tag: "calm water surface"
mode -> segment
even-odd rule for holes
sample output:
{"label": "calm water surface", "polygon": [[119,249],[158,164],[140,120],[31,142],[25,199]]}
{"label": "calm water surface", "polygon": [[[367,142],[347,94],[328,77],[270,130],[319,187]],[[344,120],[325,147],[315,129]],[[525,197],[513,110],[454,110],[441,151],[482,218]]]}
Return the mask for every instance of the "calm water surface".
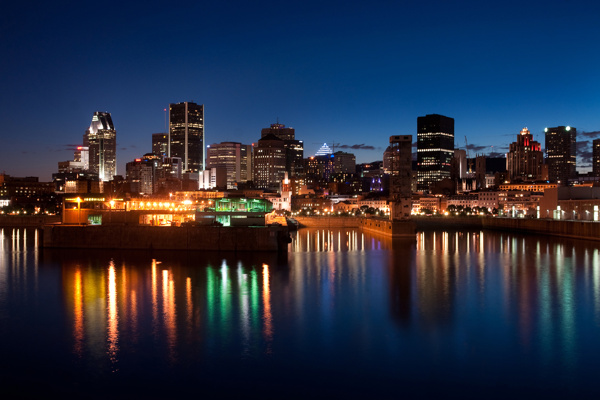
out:
{"label": "calm water surface", "polygon": [[532,395],[594,397],[600,394],[600,257],[598,243],[492,232],[419,232],[415,241],[393,241],[355,230],[300,230],[287,255],[192,252],[83,251],[42,249],[36,246],[38,230],[0,228],[0,392],[11,397],[45,397],[53,394],[81,398],[155,398],[193,396],[207,398],[407,398],[435,396],[454,398],[524,398]]}

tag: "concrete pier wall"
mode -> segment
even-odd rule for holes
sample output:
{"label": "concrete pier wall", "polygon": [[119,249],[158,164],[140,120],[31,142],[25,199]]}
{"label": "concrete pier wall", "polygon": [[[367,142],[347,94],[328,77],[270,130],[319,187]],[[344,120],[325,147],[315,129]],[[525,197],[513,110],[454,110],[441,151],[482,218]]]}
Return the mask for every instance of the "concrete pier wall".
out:
{"label": "concrete pier wall", "polygon": [[289,239],[289,234],[286,227],[277,226],[271,227],[225,227],[211,226],[189,227],[126,226],[109,225],[105,226],[73,226],[58,225],[43,227],[43,246],[55,248],[94,248],[117,249],[206,250],[237,251],[287,251]]}
{"label": "concrete pier wall", "polygon": [[394,237],[404,237],[416,234],[415,224],[411,221],[401,222],[391,222],[390,220],[382,218],[343,217],[295,217],[301,227],[312,228],[359,228],[387,236]]}
{"label": "concrete pier wall", "polygon": [[61,217],[52,215],[53,216],[45,215],[0,215],[0,227],[41,227],[48,224],[59,223],[61,222]]}
{"label": "concrete pier wall", "polygon": [[[417,231],[451,229],[449,230],[486,229],[559,236],[600,241],[600,222],[569,220],[531,219],[491,217],[477,217],[418,217],[410,219],[415,226]],[[361,228],[371,232],[389,235],[392,229],[390,220],[371,218],[336,217],[297,217],[301,227],[332,228]],[[413,228],[408,225],[401,225],[395,230],[402,236],[409,235]]]}
{"label": "concrete pier wall", "polygon": [[294,217],[298,222],[300,227],[315,228],[357,228],[360,226],[359,222],[359,218],[353,217]]}
{"label": "concrete pier wall", "polygon": [[536,219],[500,218],[482,218],[483,228],[487,229],[504,230],[515,232],[520,232],[558,236],[594,240],[600,241],[600,222],[566,220]]}
{"label": "concrete pier wall", "polygon": [[391,221],[386,219],[370,218],[359,218],[359,224],[361,229],[371,232],[381,234],[385,236],[396,238],[405,237],[415,237],[416,231],[416,224],[411,221]]}

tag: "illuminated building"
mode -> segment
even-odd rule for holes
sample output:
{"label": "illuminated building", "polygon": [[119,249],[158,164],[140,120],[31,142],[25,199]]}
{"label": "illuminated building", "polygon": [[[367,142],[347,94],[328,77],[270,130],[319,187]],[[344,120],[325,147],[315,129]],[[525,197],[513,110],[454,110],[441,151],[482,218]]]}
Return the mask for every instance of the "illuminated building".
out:
{"label": "illuminated building", "polygon": [[161,162],[159,156],[152,154],[148,154],[141,158],[137,159],[126,164],[126,177],[130,187],[130,192],[132,193],[149,195],[154,193],[154,183],[156,176],[155,170],[160,167]]}
{"label": "illuminated building", "polygon": [[281,181],[284,179],[286,170],[286,151],[283,140],[272,134],[268,134],[259,140],[254,150],[254,183],[256,188],[271,189],[278,189]]}
{"label": "illuminated building", "polygon": [[417,118],[417,190],[428,193],[430,185],[443,179],[451,177],[451,169],[452,159],[454,155],[454,119],[444,116],[436,114],[428,114],[428,115]]}
{"label": "illuminated building", "polygon": [[507,154],[507,164],[508,176],[511,182],[522,181],[530,181],[541,180],[543,175],[543,153],[539,142],[533,140],[533,136],[527,128],[523,128],[517,136],[517,141],[510,144],[509,151]]}
{"label": "illuminated building", "polygon": [[96,173],[101,181],[110,181],[117,173],[116,150],[116,131],[110,113],[106,112],[94,112],[91,124],[84,136],[84,147],[89,147],[89,168],[91,172]]}
{"label": "illuminated building", "polygon": [[354,154],[338,151],[333,154],[333,163],[334,173],[339,174],[352,174],[356,173],[356,158]]}
{"label": "illuminated building", "polygon": [[266,214],[272,211],[273,207],[272,203],[264,199],[228,198],[221,198],[214,201],[214,210],[211,206],[205,211],[197,211],[195,215],[196,222],[204,225],[216,222],[226,226],[264,226]]}
{"label": "illuminated building", "polygon": [[597,139],[593,140],[593,175],[597,177],[600,176],[600,139]]}
{"label": "illuminated building", "polygon": [[204,123],[204,106],[196,104],[192,102],[184,102],[169,105],[169,146],[168,157],[178,157],[182,159],[184,172],[188,172],[197,173],[205,169]]}
{"label": "illuminated building", "polygon": [[165,157],[168,155],[169,135],[165,133],[156,133],[152,135],[152,153]]}
{"label": "illuminated building", "polygon": [[568,126],[559,126],[551,128],[545,128],[546,163],[548,167],[548,179],[553,182],[556,182],[564,186],[568,185],[568,180],[576,177],[576,128]]}
{"label": "illuminated building", "polygon": [[316,152],[315,156],[322,156],[332,154],[332,151],[330,147],[325,143],[319,148],[320,149]]}
{"label": "illuminated building", "polygon": [[286,127],[282,124],[277,123],[275,124],[271,124],[269,128],[263,128],[261,131],[261,139],[269,135],[274,135],[283,141],[286,154],[286,170],[291,178],[303,173],[303,154],[304,156],[303,141],[295,140],[295,129],[291,127]]}
{"label": "illuminated building", "polygon": [[207,168],[222,168],[226,170],[226,181],[227,189],[233,189],[237,188],[237,183],[244,183],[252,180],[252,146],[234,142],[223,142],[219,144],[213,144],[208,147],[207,154]]}
{"label": "illuminated building", "polygon": [[412,135],[396,135],[390,137],[389,141],[392,155],[392,162],[390,174],[390,220],[400,220],[409,218],[411,213],[412,205],[411,192],[412,170],[411,166],[412,154]]}

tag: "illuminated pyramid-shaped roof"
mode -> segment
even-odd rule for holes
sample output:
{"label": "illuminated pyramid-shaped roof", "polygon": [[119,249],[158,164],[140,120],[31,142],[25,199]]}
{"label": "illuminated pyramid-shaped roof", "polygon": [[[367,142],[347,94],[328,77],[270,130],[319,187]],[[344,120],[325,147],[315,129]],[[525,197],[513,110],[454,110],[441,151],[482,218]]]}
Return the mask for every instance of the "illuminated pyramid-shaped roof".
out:
{"label": "illuminated pyramid-shaped roof", "polygon": [[321,148],[316,152],[316,156],[320,156],[325,155],[332,154],[332,151],[329,146],[325,143],[321,146]]}

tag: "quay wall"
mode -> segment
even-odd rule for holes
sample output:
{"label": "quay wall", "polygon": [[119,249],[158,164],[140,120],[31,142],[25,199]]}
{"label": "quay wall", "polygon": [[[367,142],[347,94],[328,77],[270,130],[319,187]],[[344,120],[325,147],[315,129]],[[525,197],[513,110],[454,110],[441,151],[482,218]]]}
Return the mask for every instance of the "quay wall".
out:
{"label": "quay wall", "polygon": [[393,222],[384,218],[345,217],[294,217],[298,222],[300,227],[313,228],[360,228],[372,232],[381,234],[386,236],[397,237],[402,237],[414,235],[416,231],[414,223],[409,221],[405,222]]}
{"label": "quay wall", "polygon": [[359,218],[360,228],[367,231],[384,235],[392,238],[399,237],[415,237],[416,231],[416,224],[412,221],[390,221],[389,219],[377,218]]}
{"label": "quay wall", "polygon": [[[476,230],[485,229],[549,235],[592,240],[600,240],[600,222],[569,220],[535,219],[523,218],[480,217],[414,217],[410,220],[416,225],[416,231],[437,230],[443,229],[458,230],[472,229]],[[374,218],[346,217],[297,217],[301,227],[335,228],[361,228],[373,232],[389,235],[391,224],[389,220]],[[400,230],[401,235],[407,235],[406,225],[404,231]]]}
{"label": "quay wall", "polygon": [[150,226],[120,226],[116,225],[80,226],[56,225],[43,227],[43,246],[53,248],[73,248],[134,249],[181,250],[251,251],[287,251],[289,239],[289,234],[286,227],[277,226],[271,227],[230,227],[208,226],[176,227]]}
{"label": "quay wall", "polygon": [[0,215],[0,227],[41,227],[45,225],[61,222],[61,216],[51,215]]}
{"label": "quay wall", "polygon": [[359,219],[361,218],[351,217],[310,217],[302,216],[293,218],[298,222],[300,227],[315,228],[357,228],[360,226]]}
{"label": "quay wall", "polygon": [[509,231],[567,237],[600,241],[600,222],[569,220],[535,219],[503,218],[482,218],[483,228],[485,229],[504,230]]}

